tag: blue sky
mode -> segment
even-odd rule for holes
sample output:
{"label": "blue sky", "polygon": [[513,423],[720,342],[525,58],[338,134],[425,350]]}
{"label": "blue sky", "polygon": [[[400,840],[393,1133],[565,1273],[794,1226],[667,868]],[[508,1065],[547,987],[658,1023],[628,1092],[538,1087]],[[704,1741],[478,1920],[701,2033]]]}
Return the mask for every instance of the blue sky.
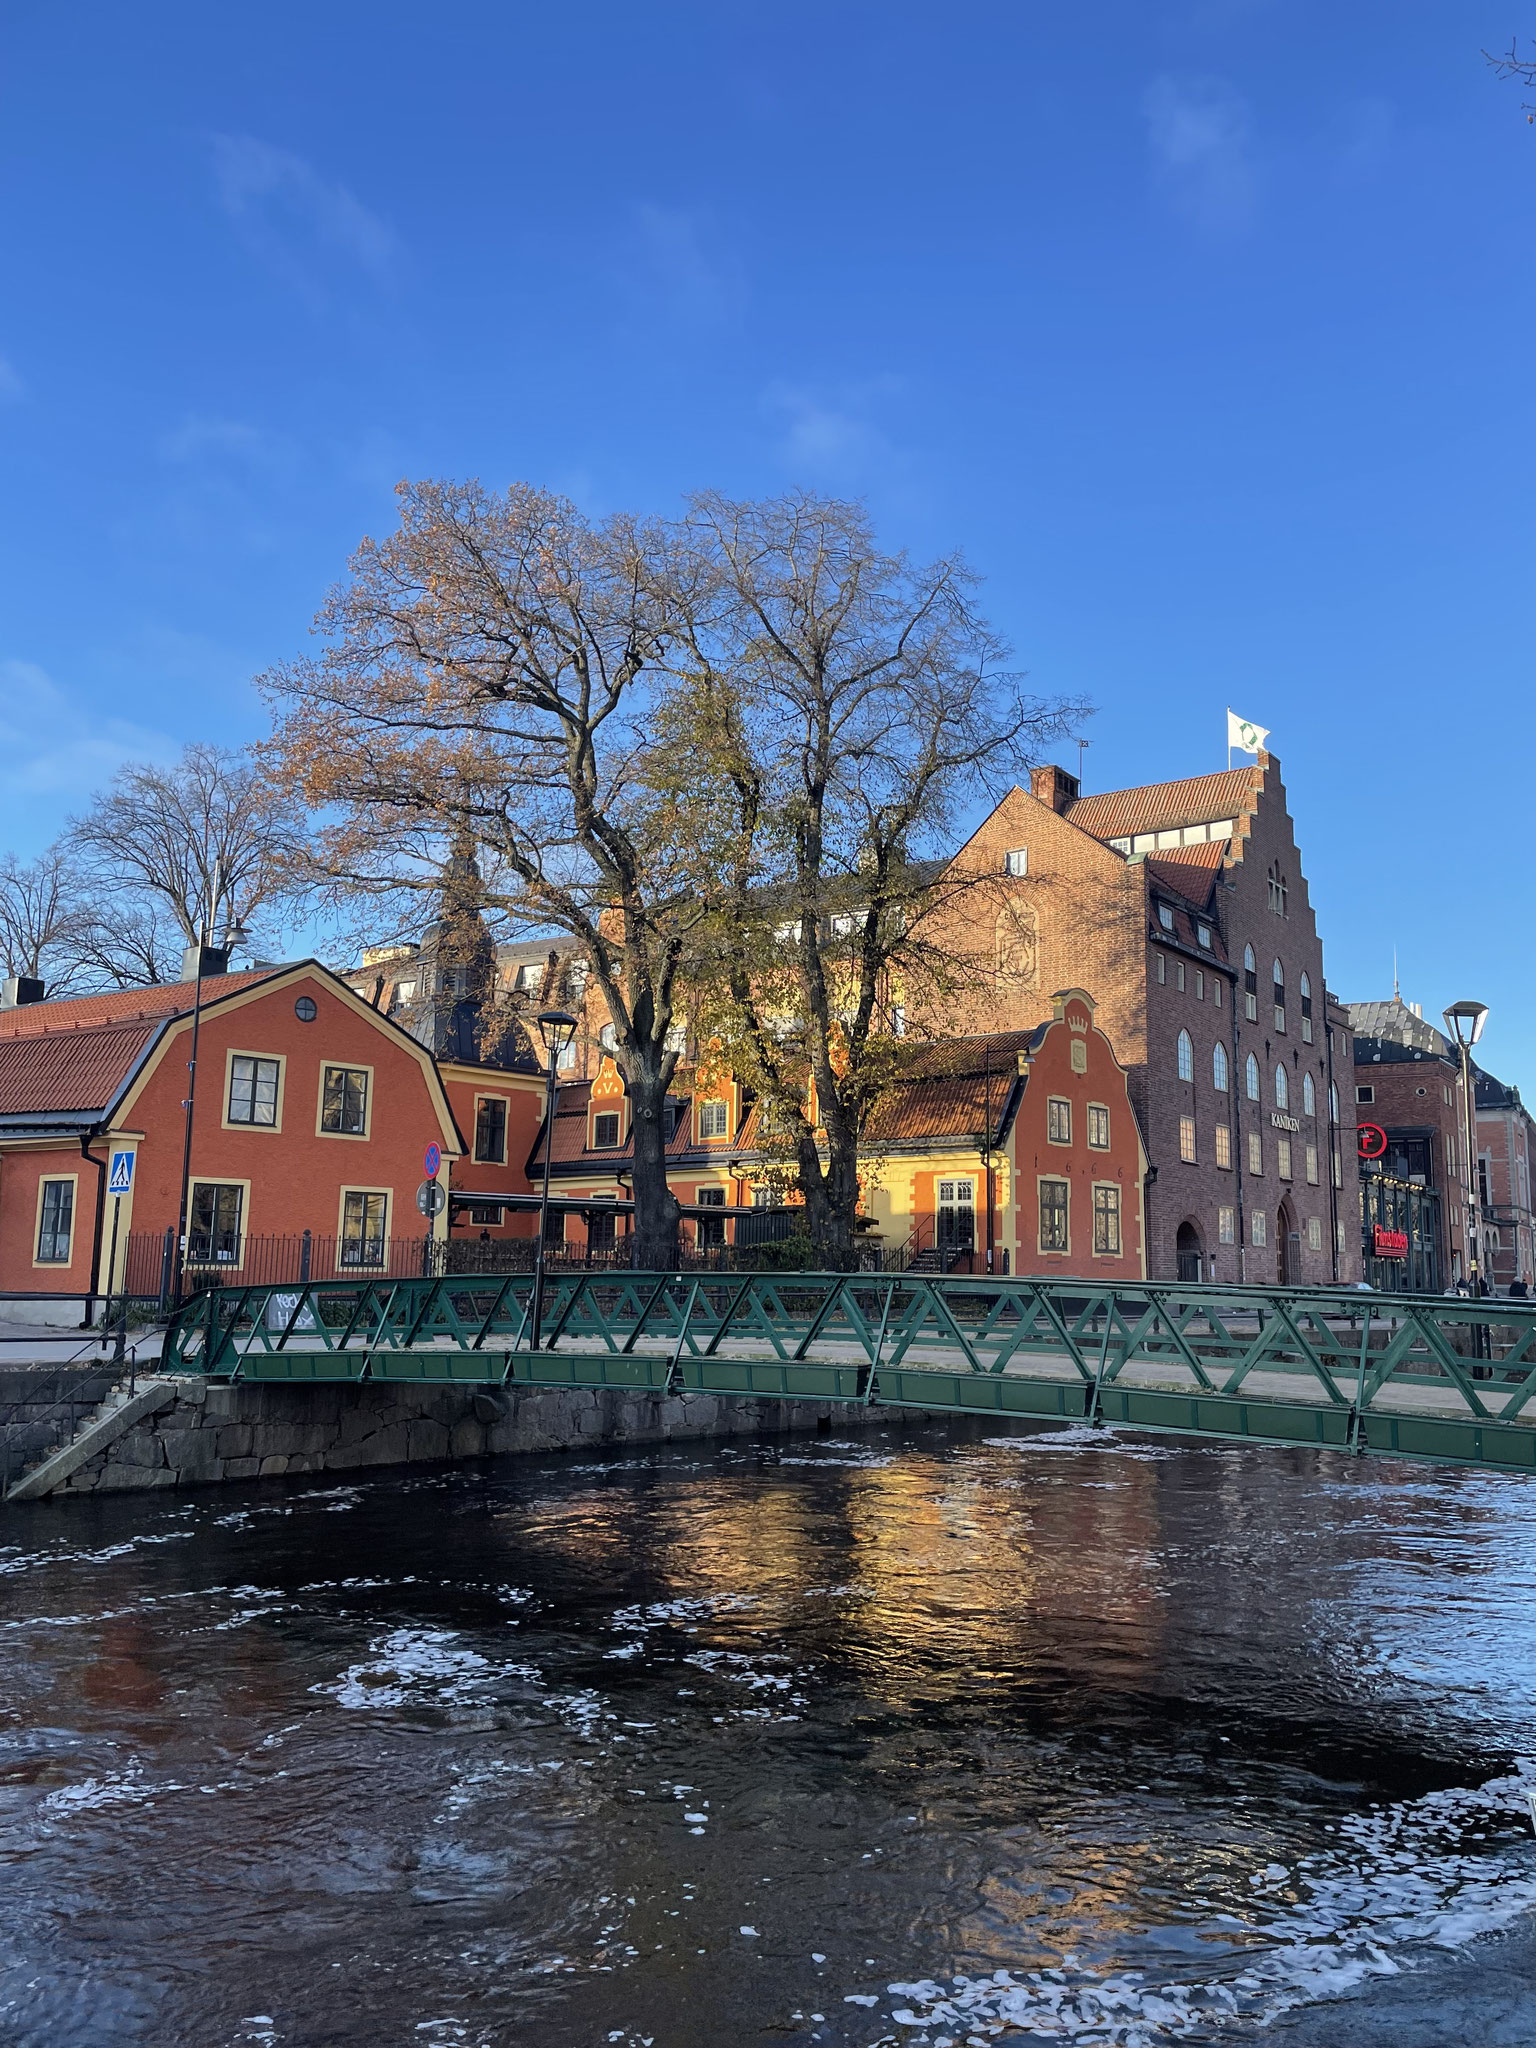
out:
{"label": "blue sky", "polygon": [[1088,788],[1222,767],[1226,704],[1273,728],[1338,993],[1387,993],[1396,943],[1405,993],[1433,1011],[1465,992],[1489,1001],[1488,1061],[1536,1093],[1530,930],[1532,239],[1536,134],[1479,54],[1536,30],[1536,2],[1318,5],[1312,0],[1109,0],[1099,9],[1029,4],[529,5],[71,6],[12,0],[0,75],[0,847],[34,850],[123,758],[262,730],[251,674],[302,647],[314,609],[362,534],[387,528],[401,475],[530,477],[594,508],[670,509],[693,486],[755,495],[798,484],[867,495],[886,535],[920,553],[961,546],[987,580],[988,606],[1040,690],[1092,696]]}

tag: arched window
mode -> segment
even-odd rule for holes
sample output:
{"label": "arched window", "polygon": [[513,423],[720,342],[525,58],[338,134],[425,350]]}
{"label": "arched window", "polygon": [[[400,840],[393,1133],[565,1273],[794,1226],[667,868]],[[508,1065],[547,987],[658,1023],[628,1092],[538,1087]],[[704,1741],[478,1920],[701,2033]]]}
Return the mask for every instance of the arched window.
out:
{"label": "arched window", "polygon": [[1304,970],[1300,977],[1299,987],[1301,996],[1304,1002],[1309,1001],[1312,993],[1309,975]]}
{"label": "arched window", "polygon": [[1273,963],[1273,986],[1274,1026],[1277,1031],[1286,1031],[1286,1001],[1285,972],[1281,962],[1277,957]]}
{"label": "arched window", "polygon": [[1260,1078],[1260,1070],[1256,1056],[1250,1053],[1247,1058],[1245,1071],[1246,1085],[1246,1092],[1249,1099],[1256,1102],[1261,1099]]}
{"label": "arched window", "polygon": [[1258,1011],[1256,959],[1252,945],[1248,943],[1244,950],[1244,972],[1243,977],[1245,1018],[1252,1023],[1257,1021]]}
{"label": "arched window", "polygon": [[1193,1044],[1188,1030],[1180,1030],[1177,1042],[1177,1058],[1179,1078],[1184,1081],[1193,1081],[1194,1075]]}
{"label": "arched window", "polygon": [[1306,1072],[1303,1077],[1303,1109],[1305,1114],[1309,1116],[1316,1116],[1316,1093],[1314,1081],[1311,1072]]}
{"label": "arched window", "polygon": [[1277,1108],[1283,1110],[1288,1108],[1288,1077],[1284,1064],[1277,1064],[1274,1075],[1275,1101]]}
{"label": "arched window", "polygon": [[1273,963],[1273,980],[1277,989],[1283,989],[1285,982],[1285,972],[1281,962],[1277,957]]}
{"label": "arched window", "polygon": [[1329,1107],[1330,1117],[1333,1122],[1337,1124],[1339,1113],[1338,1091],[1335,1084],[1330,1084],[1329,1095]]}
{"label": "arched window", "polygon": [[1304,971],[1300,978],[1300,1002],[1302,1018],[1301,1029],[1303,1040],[1309,1043],[1313,1042],[1312,1002],[1312,990],[1309,976]]}
{"label": "arched window", "polygon": [[1253,948],[1251,944],[1245,945],[1244,954],[1244,965],[1245,971],[1252,973],[1256,971],[1256,960]]}
{"label": "arched window", "polygon": [[1219,1041],[1215,1045],[1213,1053],[1213,1081],[1217,1091],[1226,1092],[1229,1085],[1229,1062],[1224,1044]]}

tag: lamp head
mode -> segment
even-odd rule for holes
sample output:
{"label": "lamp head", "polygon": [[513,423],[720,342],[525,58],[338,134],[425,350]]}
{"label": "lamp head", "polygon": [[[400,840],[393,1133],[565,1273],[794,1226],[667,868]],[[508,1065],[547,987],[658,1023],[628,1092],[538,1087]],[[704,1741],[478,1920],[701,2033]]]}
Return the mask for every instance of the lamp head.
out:
{"label": "lamp head", "polygon": [[1465,999],[1448,1006],[1443,1013],[1448,1032],[1460,1047],[1469,1048],[1478,1042],[1488,1013],[1488,1005]]}
{"label": "lamp head", "polygon": [[540,1012],[536,1020],[552,1069],[557,1068],[561,1057],[573,1040],[577,1029],[577,1019],[569,1013],[558,1010]]}

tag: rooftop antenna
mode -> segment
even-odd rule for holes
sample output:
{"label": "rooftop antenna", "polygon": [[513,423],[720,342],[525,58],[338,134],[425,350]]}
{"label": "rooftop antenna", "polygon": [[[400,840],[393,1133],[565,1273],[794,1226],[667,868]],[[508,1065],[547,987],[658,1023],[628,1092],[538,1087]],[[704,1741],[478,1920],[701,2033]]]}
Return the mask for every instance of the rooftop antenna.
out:
{"label": "rooftop antenna", "polygon": [[1397,948],[1394,943],[1393,950],[1393,993],[1394,1001],[1401,1001],[1399,988]]}
{"label": "rooftop antenna", "polygon": [[1084,738],[1078,737],[1075,742],[1079,752],[1079,773],[1078,778],[1080,791],[1083,778],[1084,755],[1091,743]]}

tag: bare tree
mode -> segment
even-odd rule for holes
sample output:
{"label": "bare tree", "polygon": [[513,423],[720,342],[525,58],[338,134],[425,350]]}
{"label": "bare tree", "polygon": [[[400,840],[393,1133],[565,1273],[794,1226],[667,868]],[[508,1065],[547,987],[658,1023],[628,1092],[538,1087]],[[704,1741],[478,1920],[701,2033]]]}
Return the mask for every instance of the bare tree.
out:
{"label": "bare tree", "polygon": [[677,1056],[672,1046],[674,987],[689,932],[701,914],[667,794],[646,771],[657,680],[670,643],[686,564],[666,530],[622,517],[591,523],[565,500],[523,484],[498,495],[472,482],[401,484],[399,528],[384,541],[365,541],[318,619],[325,650],[262,679],[278,717],[267,758],[285,785],[328,812],[313,870],[339,903],[368,899],[397,923],[438,888],[447,848],[462,831],[482,850],[484,901],[506,929],[566,932],[578,941],[608,1010],[631,1107],[637,1262],[660,1268],[676,1264],[677,1206],[667,1184],[665,1103]]}
{"label": "bare tree", "polygon": [[[1519,51],[1518,40],[1514,39],[1507,52],[1500,54],[1483,51],[1484,57],[1501,79],[1515,79],[1529,90],[1536,90],[1536,54],[1524,55]],[[1536,124],[1536,107],[1527,101],[1524,105],[1528,124]]]}
{"label": "bare tree", "polygon": [[264,779],[249,756],[211,745],[193,744],[172,767],[133,765],[123,768],[87,814],[71,822],[67,841],[90,877],[104,949],[103,958],[117,964],[102,971],[132,979],[136,965],[148,979],[158,978],[166,963],[166,923],[189,945],[238,925],[247,927],[273,908],[293,886],[306,823],[299,805]]}
{"label": "bare tree", "polygon": [[976,580],[957,555],[920,567],[879,546],[864,507],[798,493],[770,503],[738,504],[710,494],[693,500],[688,532],[716,572],[693,583],[702,597],[679,657],[670,760],[685,767],[688,784],[727,791],[730,803],[698,810],[691,836],[703,854],[699,890],[714,912],[715,992],[726,997],[737,1040],[793,1158],[810,1236],[834,1265],[851,1261],[859,1202],[859,1141],[871,1109],[893,1074],[903,1009],[956,996],[963,969],[942,936],[954,892],[988,881],[944,866],[961,808],[982,793],[996,793],[1087,707],[1027,697],[975,602]]}
{"label": "bare tree", "polygon": [[52,995],[65,996],[93,983],[90,958],[91,914],[85,902],[80,875],[67,850],[55,845],[27,864],[8,854],[0,859],[0,955],[6,975],[41,979]]}

